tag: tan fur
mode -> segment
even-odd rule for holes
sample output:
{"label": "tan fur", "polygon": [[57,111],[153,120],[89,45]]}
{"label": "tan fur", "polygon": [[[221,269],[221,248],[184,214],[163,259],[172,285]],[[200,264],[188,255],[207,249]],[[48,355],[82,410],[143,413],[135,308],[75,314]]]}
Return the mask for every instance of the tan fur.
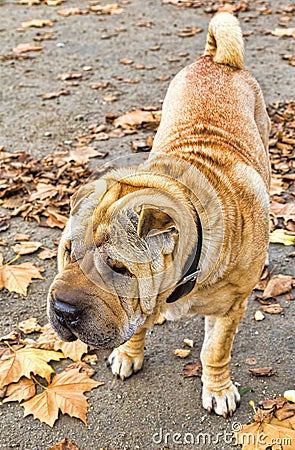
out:
{"label": "tan fur", "polygon": [[[241,31],[235,18],[228,14],[220,14],[210,22],[205,55],[181,71],[171,83],[164,102],[162,118],[149,160],[138,168],[114,170],[101,179],[82,188],[73,199],[72,213],[61,240],[58,260],[59,272],[49,291],[48,312],[52,324],[63,339],[79,338],[97,347],[118,346],[111,354],[109,360],[113,373],[124,379],[142,367],[146,331],[162,316],[172,320],[186,315],[205,314],[205,338],[201,354],[203,369],[203,406],[209,411],[225,416],[234,412],[239,401],[239,393],[230,378],[229,369],[230,354],[235,333],[245,310],[248,297],[259,278],[265,261],[268,243],[268,191],[270,171],[267,151],[269,123],[261,91],[254,77],[242,66],[243,50]],[[170,304],[166,300],[184,274],[184,269],[196,248],[199,237],[196,210],[200,219],[203,235],[203,240],[196,285],[189,294]],[[61,322],[56,309],[57,301],[77,311],[77,321],[73,314]]]}

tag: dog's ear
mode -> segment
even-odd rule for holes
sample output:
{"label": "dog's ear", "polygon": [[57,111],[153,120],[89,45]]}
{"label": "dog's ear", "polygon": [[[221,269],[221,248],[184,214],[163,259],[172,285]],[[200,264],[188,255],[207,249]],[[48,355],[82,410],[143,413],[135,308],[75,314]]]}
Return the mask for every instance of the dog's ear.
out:
{"label": "dog's ear", "polygon": [[144,238],[148,236],[154,236],[162,233],[171,231],[172,229],[176,230],[175,223],[171,217],[166,213],[156,208],[147,206],[143,206],[140,213],[137,229],[137,233],[140,238]]}
{"label": "dog's ear", "polygon": [[71,198],[71,215],[75,214],[79,208],[83,200],[93,194],[97,197],[98,201],[99,200],[106,190],[106,184],[105,180],[97,180],[95,181],[87,184],[81,187],[75,192]]}

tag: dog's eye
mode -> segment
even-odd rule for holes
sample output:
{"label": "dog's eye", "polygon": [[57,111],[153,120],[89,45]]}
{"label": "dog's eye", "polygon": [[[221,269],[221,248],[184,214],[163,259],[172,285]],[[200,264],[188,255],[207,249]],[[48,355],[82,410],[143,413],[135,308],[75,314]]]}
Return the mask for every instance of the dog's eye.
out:
{"label": "dog's eye", "polygon": [[132,275],[131,273],[121,262],[113,260],[112,259],[108,257],[107,259],[107,263],[112,270],[119,274],[132,277]]}
{"label": "dog's eye", "polygon": [[64,245],[64,258],[66,262],[69,262],[71,257],[71,241],[67,241]]}

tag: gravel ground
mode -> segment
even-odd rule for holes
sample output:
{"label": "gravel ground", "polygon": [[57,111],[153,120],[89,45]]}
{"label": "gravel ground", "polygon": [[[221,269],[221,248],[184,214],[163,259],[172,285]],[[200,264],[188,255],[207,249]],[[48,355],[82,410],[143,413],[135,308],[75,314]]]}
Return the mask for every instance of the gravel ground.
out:
{"label": "gravel ground", "polygon": [[[92,123],[103,124],[106,113],[121,114],[132,109],[153,105],[160,109],[169,81],[161,81],[160,77],[171,77],[204,51],[206,31],[189,38],[181,38],[176,33],[181,29],[198,25],[206,30],[210,17],[203,8],[191,9],[162,4],[161,0],[147,1],[120,1],[125,13],[117,15],[99,16],[93,14],[64,17],[57,15],[57,9],[75,6],[84,9],[89,2],[72,0],[56,8],[43,4],[30,7],[19,5],[17,1],[0,1],[1,55],[12,55],[11,48],[22,42],[32,42],[39,30],[31,28],[21,32],[17,30],[22,22],[34,18],[52,19],[56,39],[42,42],[44,49],[41,53],[31,53],[31,58],[22,60],[12,59],[1,61],[1,129],[0,144],[12,151],[24,150],[36,157],[43,157],[57,149],[59,144],[71,141]],[[203,317],[197,317],[157,326],[148,335],[144,370],[124,383],[113,378],[105,363],[108,352],[98,352],[95,379],[107,383],[89,394],[88,427],[68,416],[61,416],[52,429],[29,416],[23,419],[23,407],[11,402],[0,407],[0,449],[45,450],[65,437],[76,443],[80,450],[97,449],[203,449],[201,433],[208,433],[206,449],[218,450],[235,448],[228,434],[237,423],[248,423],[253,414],[248,402],[253,399],[257,405],[262,399],[283,394],[284,390],[292,388],[291,381],[294,371],[292,334],[294,329],[294,303],[283,296],[280,301],[285,310],[279,315],[269,315],[261,322],[253,321],[253,315],[259,307],[257,302],[252,298],[235,340],[232,362],[232,378],[241,387],[250,386],[253,390],[243,396],[242,404],[234,417],[226,420],[214,415],[208,416],[202,408],[200,399],[201,383],[199,378],[184,379],[182,373],[184,361],[172,355],[173,349],[181,346],[184,338],[194,339],[195,345],[187,362],[198,360],[203,338]],[[267,103],[291,98],[291,88],[295,70],[280,56],[294,52],[294,38],[281,39],[261,33],[261,30],[274,29],[279,23],[281,7],[287,4],[282,1],[268,1],[273,14],[259,14],[255,12],[264,3],[252,1],[251,5],[254,9],[240,14],[242,29],[253,33],[246,37],[246,64],[260,82]],[[20,321],[35,315],[42,325],[46,323],[46,293],[56,271],[55,261],[45,262],[45,280],[32,283],[27,299],[0,291],[0,335],[7,334]],[[60,235],[59,231],[39,227],[34,223],[13,219],[10,229],[0,235],[12,245],[15,232],[30,232],[32,240],[40,240],[48,247]],[[85,71],[85,79],[74,86],[67,86],[72,94],[44,102],[38,95],[65,89],[65,82],[56,79],[58,74],[75,70],[82,71],[84,66],[92,66],[92,71]],[[292,251],[277,244],[270,249],[271,266],[275,273],[294,274],[294,263],[287,255]],[[132,136],[97,143],[98,149],[109,152],[108,161],[131,154],[130,143]],[[269,378],[253,378],[249,373],[246,358],[256,357],[258,367],[273,366],[278,374]],[[104,91],[90,89],[90,84],[108,80],[110,86]],[[183,439],[188,431],[194,435],[196,444],[184,444]],[[139,83],[132,84],[116,80],[114,74],[126,79],[139,79]],[[102,99],[107,94],[115,94],[117,101],[110,103]],[[134,65],[124,65],[119,63],[120,58],[133,59]],[[178,442],[173,442],[173,433],[181,433]],[[147,69],[135,70],[135,64],[144,65]],[[145,158],[147,154],[140,154],[138,158]],[[39,261],[32,256],[31,261]]]}

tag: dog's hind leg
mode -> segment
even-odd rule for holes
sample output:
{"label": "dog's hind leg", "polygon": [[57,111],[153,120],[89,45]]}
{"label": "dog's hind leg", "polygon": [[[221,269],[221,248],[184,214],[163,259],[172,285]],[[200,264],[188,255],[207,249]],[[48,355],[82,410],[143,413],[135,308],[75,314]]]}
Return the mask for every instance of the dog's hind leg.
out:
{"label": "dog's hind leg", "polygon": [[240,396],[236,387],[232,382],[230,378],[229,365],[232,345],[237,328],[246,308],[247,299],[238,299],[233,305],[229,311],[222,317],[205,316],[205,338],[201,353],[201,359],[203,367],[203,373],[202,378],[203,386],[202,399],[204,408],[209,412],[213,411],[217,414],[226,417],[233,414],[240,402]]}
{"label": "dog's hind leg", "polygon": [[111,368],[113,374],[122,379],[123,381],[134,373],[138,372],[142,367],[144,355],[144,348],[146,336],[147,328],[140,328],[128,341],[113,350],[111,354],[108,359],[108,364]]}

